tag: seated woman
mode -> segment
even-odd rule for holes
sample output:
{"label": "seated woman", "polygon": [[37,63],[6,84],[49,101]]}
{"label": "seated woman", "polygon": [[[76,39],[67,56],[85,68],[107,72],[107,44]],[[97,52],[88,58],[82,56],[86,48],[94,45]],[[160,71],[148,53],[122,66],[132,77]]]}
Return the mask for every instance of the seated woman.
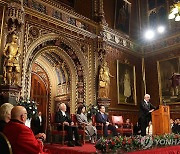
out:
{"label": "seated woman", "polygon": [[81,124],[85,124],[86,126],[85,125],[86,132],[90,137],[91,143],[95,143],[97,135],[97,132],[96,127],[92,126],[92,123],[87,121],[87,116],[84,114],[86,109],[84,105],[80,105],[78,108],[77,115],[76,114],[77,118],[77,121]]}
{"label": "seated woman", "polygon": [[150,120],[148,127],[146,129],[146,135],[152,135],[153,133],[152,122]]}
{"label": "seated woman", "polygon": [[11,111],[14,106],[12,104],[8,103],[5,103],[1,105],[0,110],[0,132],[2,132],[6,124],[10,121],[11,117]]}

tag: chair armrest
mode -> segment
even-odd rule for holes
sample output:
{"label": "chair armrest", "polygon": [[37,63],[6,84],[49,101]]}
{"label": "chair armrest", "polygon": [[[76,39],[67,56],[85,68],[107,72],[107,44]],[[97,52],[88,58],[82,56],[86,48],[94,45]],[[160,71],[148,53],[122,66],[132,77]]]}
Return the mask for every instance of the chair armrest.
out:
{"label": "chair armrest", "polygon": [[103,127],[105,125],[102,123],[96,123],[95,122],[96,126],[100,126]]}
{"label": "chair armrest", "polygon": [[83,128],[85,128],[86,124],[84,123],[77,123],[77,126]]}

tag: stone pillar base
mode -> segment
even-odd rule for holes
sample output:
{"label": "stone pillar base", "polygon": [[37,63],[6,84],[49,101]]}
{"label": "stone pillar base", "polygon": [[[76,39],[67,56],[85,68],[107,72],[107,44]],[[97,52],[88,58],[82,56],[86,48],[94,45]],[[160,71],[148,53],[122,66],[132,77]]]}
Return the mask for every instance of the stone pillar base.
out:
{"label": "stone pillar base", "polygon": [[14,105],[16,105],[19,100],[20,95],[20,91],[22,87],[18,86],[10,85],[0,85],[0,105],[1,105],[5,103],[10,103]]}
{"label": "stone pillar base", "polygon": [[112,99],[106,98],[99,98],[97,99],[98,105],[98,106],[103,105],[104,105],[107,110],[110,104],[111,100]]}

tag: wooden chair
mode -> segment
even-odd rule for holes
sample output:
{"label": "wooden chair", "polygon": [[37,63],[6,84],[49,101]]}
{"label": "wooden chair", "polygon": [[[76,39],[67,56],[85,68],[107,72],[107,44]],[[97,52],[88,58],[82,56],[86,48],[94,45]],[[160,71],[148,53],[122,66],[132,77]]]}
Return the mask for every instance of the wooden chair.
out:
{"label": "wooden chair", "polygon": [[121,116],[112,116],[112,121],[113,125],[115,125],[119,127],[116,129],[118,133],[120,133],[122,135],[129,135],[127,136],[132,135],[133,135],[133,124],[132,123],[128,124],[127,124],[123,122],[123,117]]}
{"label": "wooden chair", "polygon": [[6,136],[1,132],[0,133],[0,153],[3,154],[12,154],[12,148],[10,143]]}
{"label": "wooden chair", "polygon": [[[64,145],[65,136],[67,135],[67,131],[64,130],[64,124],[58,123],[55,122],[55,114],[53,113],[51,113],[50,126],[50,141],[52,145],[52,141],[53,135],[58,135],[62,137],[62,145]],[[62,126],[62,130],[57,130],[58,125],[59,126]]]}
{"label": "wooden chair", "polygon": [[71,118],[74,123],[78,128],[78,134],[81,135],[83,145],[84,143],[85,145],[85,138],[86,134],[85,129],[85,124],[79,124],[77,120],[77,118],[75,114],[71,114]]}

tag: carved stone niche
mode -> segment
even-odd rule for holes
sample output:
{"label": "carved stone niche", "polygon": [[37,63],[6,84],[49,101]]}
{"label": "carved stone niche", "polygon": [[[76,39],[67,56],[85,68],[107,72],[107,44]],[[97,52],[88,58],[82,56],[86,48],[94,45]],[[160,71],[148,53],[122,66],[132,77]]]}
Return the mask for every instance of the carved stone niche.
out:
{"label": "carved stone niche", "polygon": [[6,85],[1,85],[0,88],[0,105],[4,104],[5,103],[10,103],[14,105],[16,105],[19,100],[20,96],[20,92],[22,87],[18,86]]}

